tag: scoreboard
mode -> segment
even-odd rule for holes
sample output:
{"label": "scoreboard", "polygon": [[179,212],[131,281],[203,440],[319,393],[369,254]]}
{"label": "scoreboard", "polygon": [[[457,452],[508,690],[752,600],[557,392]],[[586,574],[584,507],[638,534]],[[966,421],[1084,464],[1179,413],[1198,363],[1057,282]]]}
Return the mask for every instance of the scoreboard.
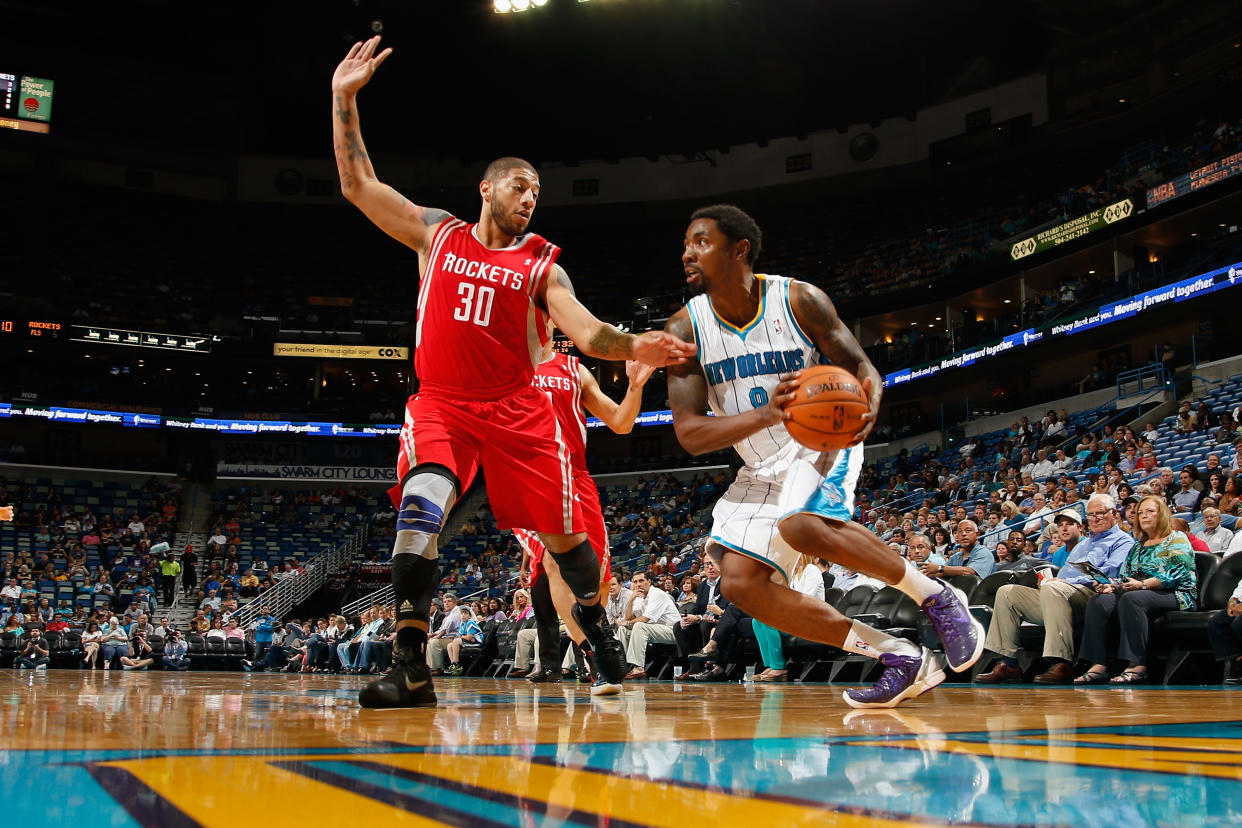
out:
{"label": "scoreboard", "polygon": [[0,317],[0,342],[17,338],[27,339],[33,337],[48,339],[59,339],[68,328],[65,324],[56,320],[22,318],[18,319]]}
{"label": "scoreboard", "polygon": [[49,79],[0,71],[0,128],[46,133],[50,131],[54,83]]}

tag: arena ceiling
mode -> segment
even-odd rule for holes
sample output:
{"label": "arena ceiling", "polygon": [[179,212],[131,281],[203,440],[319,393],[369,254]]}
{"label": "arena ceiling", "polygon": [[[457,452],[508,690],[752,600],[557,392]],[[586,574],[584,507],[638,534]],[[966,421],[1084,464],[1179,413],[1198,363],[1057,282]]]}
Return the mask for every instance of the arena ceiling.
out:
{"label": "arena ceiling", "polygon": [[349,44],[379,27],[395,53],[360,100],[365,136],[372,149],[473,159],[510,150],[545,161],[686,153],[913,113],[922,106],[1039,69],[1052,34],[1041,2],[871,0],[859,3],[784,0],[555,0],[523,14],[495,14],[490,0],[331,0],[209,4],[143,0],[122,5],[0,1],[0,15],[17,24],[0,27],[0,53],[13,70],[56,80],[55,129],[61,134],[121,136],[138,148],[168,143],[226,152],[313,154],[328,151],[328,78]]}

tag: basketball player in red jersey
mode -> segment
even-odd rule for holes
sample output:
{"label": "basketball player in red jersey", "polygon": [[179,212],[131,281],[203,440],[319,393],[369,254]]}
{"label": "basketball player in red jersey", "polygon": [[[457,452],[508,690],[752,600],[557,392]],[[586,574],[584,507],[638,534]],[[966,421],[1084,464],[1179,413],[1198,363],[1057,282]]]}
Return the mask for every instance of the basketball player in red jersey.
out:
{"label": "basketball player in red jersey", "polygon": [[334,147],[343,194],[383,231],[418,252],[420,274],[414,363],[421,390],[408,401],[398,460],[399,485],[390,493],[399,510],[393,556],[396,639],[392,671],[359,692],[363,707],[433,706],[437,701],[425,661],[429,604],[438,582],[437,539],[447,513],[482,465],[488,469],[490,503],[501,528],[528,527],[537,531],[576,598],[572,613],[591,643],[601,675],[618,682],[625,672],[625,659],[604,614],[600,598],[599,560],[587,539],[581,505],[576,499],[568,456],[547,396],[530,385],[547,335],[542,322],[546,313],[584,353],[607,359],[633,359],[655,366],[679,363],[694,354],[695,347],[664,331],[632,336],[598,320],[576,300],[570,279],[556,263],[560,249],[527,229],[539,195],[540,179],[530,163],[513,157],[492,162],[479,186],[483,209],[473,226],[441,210],[414,205],[377,179],[361,139],[356,95],[393,50],[376,53],[379,36],[352,47],[332,77]]}
{"label": "basketball player in red jersey", "polygon": [[[599,558],[601,574],[601,592],[611,576],[607,531],[600,506],[598,491],[585,463],[586,422],[583,414],[583,407],[617,434],[629,433],[641,406],[642,389],[655,368],[631,360],[625,363],[629,384],[621,403],[615,402],[603,393],[594,377],[575,357],[555,352],[553,348],[552,326],[549,322],[547,339],[533,384],[549,396],[561,431],[570,450],[575,496],[584,511],[589,542]],[[560,682],[557,614],[564,622],[571,641],[582,649],[593,665],[595,657],[583,631],[573,618],[574,595],[553,556],[549,556],[536,533],[522,529],[514,529],[524,553],[523,568],[530,567],[531,597],[538,633],[541,671],[529,677],[534,682]],[[599,676],[592,687],[592,695],[612,695],[620,692],[622,685]]]}

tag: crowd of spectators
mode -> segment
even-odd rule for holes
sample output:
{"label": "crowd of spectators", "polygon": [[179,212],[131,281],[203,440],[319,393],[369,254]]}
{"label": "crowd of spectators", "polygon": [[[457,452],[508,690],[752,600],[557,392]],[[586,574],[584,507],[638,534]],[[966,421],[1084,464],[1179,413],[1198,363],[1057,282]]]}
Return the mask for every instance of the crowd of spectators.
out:
{"label": "crowd of spectators", "polygon": [[129,513],[96,511],[89,506],[64,504],[60,487],[49,487],[44,495],[36,495],[30,483],[0,479],[0,505],[13,504],[14,520],[10,529],[18,539],[17,547],[0,558],[0,625],[13,616],[21,623],[49,623],[57,619],[82,618],[88,611],[123,612],[129,609],[151,612],[156,607],[161,559],[171,552],[168,542],[174,535],[179,504],[177,487],[150,479],[137,493],[138,509]]}

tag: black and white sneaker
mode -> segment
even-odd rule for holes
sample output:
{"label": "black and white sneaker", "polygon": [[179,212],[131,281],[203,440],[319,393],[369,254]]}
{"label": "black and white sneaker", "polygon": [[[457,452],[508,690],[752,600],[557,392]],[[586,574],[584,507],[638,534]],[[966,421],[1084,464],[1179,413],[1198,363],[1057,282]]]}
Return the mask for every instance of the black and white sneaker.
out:
{"label": "black and white sneaker", "polygon": [[563,680],[559,669],[551,668],[547,668],[531,674],[527,676],[527,681],[533,683],[559,683]]}
{"label": "black and white sneaker", "polygon": [[597,621],[592,624],[584,623],[581,617],[581,605],[575,604],[572,611],[575,620],[583,631],[590,645],[593,665],[603,683],[613,685],[621,685],[629,669],[624,650],[605,614],[601,612]]}
{"label": "black and white sneaker", "polygon": [[431,707],[438,704],[429,670],[421,653],[411,647],[394,651],[392,667],[386,675],[366,685],[359,693],[359,705],[365,708],[390,708]]}

